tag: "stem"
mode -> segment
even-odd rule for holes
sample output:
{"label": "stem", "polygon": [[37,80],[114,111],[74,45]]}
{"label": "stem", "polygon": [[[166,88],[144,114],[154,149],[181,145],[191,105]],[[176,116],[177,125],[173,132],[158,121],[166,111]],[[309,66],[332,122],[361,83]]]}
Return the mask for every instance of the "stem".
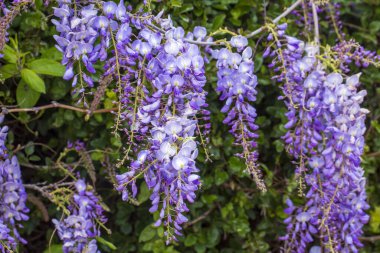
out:
{"label": "stem", "polygon": [[[1,108],[1,112],[0,114],[5,114],[19,112],[34,112],[36,113],[43,110],[55,108],[60,108],[88,114],[90,111],[89,109],[72,106],[58,103],[53,101],[51,104],[41,106],[37,107],[27,108],[17,108],[7,109],[7,107],[3,107]],[[118,110],[116,109],[118,108],[112,108],[108,109],[103,109],[95,110],[91,112],[92,114],[103,113],[107,113]]]}
{"label": "stem", "polygon": [[[287,16],[289,14],[302,3],[302,0],[298,0],[289,7],[281,14],[273,20],[273,23],[276,24],[283,18]],[[252,32],[245,37],[249,38],[254,37],[256,35],[262,32],[263,31],[265,26],[263,26],[258,29]]]}
{"label": "stem", "polygon": [[120,69],[119,58],[118,51],[115,39],[113,35],[111,27],[110,28],[110,34],[112,42],[114,48],[116,65],[117,77],[118,78],[117,82],[117,86],[119,98],[118,105],[117,116],[116,123],[114,131],[114,136],[118,135],[119,125],[120,125],[121,111],[121,101],[123,93],[122,87],[122,83]]}
{"label": "stem", "polygon": [[335,32],[340,42],[341,40],[342,42],[342,37],[339,31],[339,29],[337,23],[337,22],[334,15],[334,9],[335,9],[333,5],[330,3],[328,3],[328,6],[330,17],[332,21]]}
{"label": "stem", "polygon": [[313,19],[314,27],[314,40],[317,46],[319,47],[320,43],[319,30],[319,24],[318,15],[315,3],[313,1],[311,2],[312,6]]}
{"label": "stem", "polygon": [[[281,19],[285,17],[289,14],[295,9],[302,3],[302,0],[298,0],[289,7],[282,13],[272,21],[275,24],[277,24]],[[196,41],[188,39],[184,39],[186,42],[194,44],[206,46],[206,45],[213,46],[217,46],[224,45],[228,44],[228,42],[220,41],[210,42],[200,41]],[[266,27],[265,25],[261,27],[245,36],[247,38],[251,38],[264,31]]]}

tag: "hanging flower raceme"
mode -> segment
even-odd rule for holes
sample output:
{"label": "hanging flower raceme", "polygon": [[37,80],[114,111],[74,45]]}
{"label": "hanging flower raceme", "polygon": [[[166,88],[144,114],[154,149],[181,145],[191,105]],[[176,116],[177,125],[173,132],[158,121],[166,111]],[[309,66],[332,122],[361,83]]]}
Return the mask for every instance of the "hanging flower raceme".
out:
{"label": "hanging flower raceme", "polygon": [[[133,150],[138,154],[136,159],[132,161],[127,172],[117,176],[118,185],[117,189],[122,192],[123,199],[127,200],[130,195],[127,187],[131,187],[132,197],[136,196],[137,192],[136,179],[143,174],[148,187],[154,191],[150,198],[152,202],[151,213],[160,210],[160,218],[156,223],[157,227],[162,224],[166,227],[167,244],[172,240],[176,240],[176,236],[181,235],[181,225],[188,220],[183,214],[189,210],[186,203],[195,201],[195,192],[198,188],[200,183],[195,162],[198,153],[196,140],[197,114],[205,111],[206,104],[205,99],[206,92],[202,89],[206,82],[204,66],[204,60],[197,46],[186,42],[185,38],[193,39],[193,34],[189,33],[185,36],[185,32],[181,27],[175,28],[165,20],[161,24],[162,29],[166,29],[165,35],[144,28],[140,31],[138,39],[131,43],[132,47],[127,50],[136,63],[138,69],[133,71],[136,75],[125,77],[134,97],[126,99],[122,102],[128,102],[124,105],[123,119],[129,121],[131,128],[125,130],[133,133],[129,135],[136,137],[132,141],[139,144]],[[137,78],[135,82],[129,80]]]}
{"label": "hanging flower raceme", "polygon": [[104,209],[100,204],[99,199],[87,185],[84,180],[80,179],[75,184],[75,189],[76,191],[72,198],[72,202],[68,207],[69,215],[63,219],[59,221],[55,219],[53,221],[58,232],[59,237],[63,242],[63,251],[67,253],[78,252],[76,253],[87,252],[98,252],[95,237],[100,236],[100,231],[99,227],[103,225],[108,219],[104,216]]}
{"label": "hanging flower raceme", "polygon": [[341,63],[335,68],[339,68],[346,73],[349,72],[349,64],[353,63],[358,67],[363,67],[365,68],[371,65],[378,67],[380,66],[380,56],[375,51],[371,51],[366,49],[358,43],[351,39],[352,40],[346,41],[342,41],[336,45],[332,49],[333,55],[335,62]]}
{"label": "hanging flower raceme", "polygon": [[254,64],[252,60],[252,49],[247,46],[248,42],[246,38],[242,36],[234,36],[230,42],[231,46],[236,49],[235,53],[226,48],[213,52],[214,58],[217,59],[218,76],[217,91],[221,93],[220,99],[226,102],[221,111],[228,114],[222,123],[230,125],[230,132],[235,138],[235,145],[241,146],[243,150],[237,155],[245,160],[247,171],[255,182],[260,190],[265,191],[266,187],[261,177],[262,176],[257,164],[258,154],[256,150],[257,144],[255,140],[258,136],[255,132],[259,127],[255,124],[255,119],[257,115],[255,108],[250,104],[256,100],[256,94],[257,78],[254,72]]}
{"label": "hanging flower raceme", "polygon": [[[21,10],[29,4],[31,3],[31,0],[18,0],[8,1],[12,3],[7,6],[5,2],[2,0],[0,2],[0,52],[3,51],[5,45],[8,41],[8,33],[7,31],[11,24],[14,18],[19,14]],[[2,57],[1,53],[0,55],[0,59]]]}
{"label": "hanging flower raceme", "polygon": [[[26,243],[26,242],[20,235],[17,228],[22,228],[21,221],[25,221],[29,218],[27,214],[29,210],[26,206],[27,195],[21,179],[20,167],[16,156],[9,157],[8,152],[5,146],[5,142],[7,135],[8,129],[7,125],[0,128],[0,252],[9,252],[16,249],[19,242]],[[0,124],[3,122],[4,116],[0,115]]]}
{"label": "hanging flower raceme", "polygon": [[318,237],[323,247],[332,252],[358,252],[358,248],[362,246],[359,239],[362,233],[362,228],[369,218],[365,211],[368,207],[366,201],[364,172],[360,165],[360,157],[364,149],[365,115],[368,111],[360,107],[366,92],[358,90],[360,74],[355,75],[345,78],[339,73],[327,74],[315,58],[316,48],[311,46],[306,47],[307,56],[294,62],[293,70],[299,71],[299,78],[292,93],[288,95],[297,106],[287,103],[289,110],[288,115],[289,123],[285,126],[291,130],[283,137],[288,146],[289,153],[299,160],[297,171],[298,176],[304,178],[307,190],[305,206],[296,207],[289,199],[287,203],[288,207],[285,211],[289,216],[285,221],[287,225],[288,234],[281,238],[286,241],[285,248],[288,252],[303,252]]}
{"label": "hanging flower raceme", "polygon": [[[72,86],[77,87],[76,91],[80,93],[84,92],[86,85],[93,87],[93,81],[91,75],[95,73],[94,64],[99,61],[105,61],[107,58],[107,49],[110,45],[110,32],[117,28],[117,23],[112,18],[108,11],[108,17],[102,16],[102,12],[95,3],[85,4],[75,3],[75,7],[71,0],[58,0],[59,7],[54,8],[54,16],[59,19],[52,21],[60,35],[53,36],[57,42],[57,48],[63,55],[62,64],[66,66],[66,71],[63,78],[67,80],[73,79]],[[109,9],[106,3],[104,9]],[[116,8],[112,11],[115,12]]]}

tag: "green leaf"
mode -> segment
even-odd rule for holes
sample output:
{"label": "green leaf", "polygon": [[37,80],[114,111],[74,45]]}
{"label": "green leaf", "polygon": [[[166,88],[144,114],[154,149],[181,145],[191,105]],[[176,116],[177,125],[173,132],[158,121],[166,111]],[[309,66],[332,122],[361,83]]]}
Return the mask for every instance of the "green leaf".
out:
{"label": "green leaf", "polygon": [[8,62],[11,63],[16,63],[18,58],[17,53],[14,49],[7,45],[5,45],[3,49],[3,51],[2,53],[4,54],[3,59]]}
{"label": "green leaf", "polygon": [[65,71],[65,67],[59,63],[53,60],[47,59],[37,59],[27,64],[29,68],[35,72],[34,73],[54,76],[61,77],[64,75]]}
{"label": "green leaf", "polygon": [[16,92],[16,96],[17,104],[22,108],[29,108],[34,106],[38,101],[40,97],[40,93],[35,91],[28,86],[23,80],[21,80],[17,88]]}
{"label": "green leaf", "polygon": [[4,80],[14,76],[18,73],[17,65],[15,64],[6,64],[0,68],[0,79],[4,79]]}
{"label": "green leaf", "polygon": [[149,199],[150,193],[149,189],[148,188],[145,183],[143,183],[140,188],[139,195],[138,193],[138,197],[137,199],[140,204],[144,202]]}
{"label": "green leaf", "polygon": [[34,90],[41,93],[45,93],[46,91],[45,84],[43,80],[33,71],[25,68],[21,70],[21,76],[24,81]]}
{"label": "green leaf", "polygon": [[219,239],[219,232],[217,228],[218,227],[213,226],[210,230],[207,231],[207,241],[209,246],[215,246],[217,243]]}
{"label": "green leaf", "polygon": [[380,232],[380,207],[378,206],[376,206],[374,211],[371,211],[370,214],[371,218],[370,220],[370,224],[371,230],[375,233],[376,233]]}
{"label": "green leaf", "polygon": [[42,252],[44,253],[63,253],[62,246],[61,244],[52,244],[54,245],[50,245],[50,247],[49,247]]}
{"label": "green leaf", "polygon": [[31,155],[34,153],[35,149],[34,143],[30,141],[31,142],[28,142],[25,148],[25,151],[26,155],[30,156]]}
{"label": "green leaf", "polygon": [[186,247],[193,246],[197,241],[197,239],[195,235],[193,234],[189,234],[191,235],[186,236],[186,238],[184,242],[184,244]]}
{"label": "green leaf", "polygon": [[151,226],[153,225],[149,225],[145,227],[141,233],[139,237],[139,242],[145,242],[149,241],[154,238],[155,234],[156,236],[156,230]]}
{"label": "green leaf", "polygon": [[183,1],[181,0],[171,0],[170,3],[172,7],[182,7]]}
{"label": "green leaf", "polygon": [[375,34],[376,33],[380,30],[380,21],[372,21],[369,26],[369,28],[371,32],[371,33]]}
{"label": "green leaf", "polygon": [[47,92],[49,97],[53,100],[58,100],[64,97],[70,90],[71,86],[66,83],[62,78],[54,78],[46,81],[49,81],[46,83],[47,87]]}
{"label": "green leaf", "polygon": [[229,177],[228,173],[225,173],[227,172],[221,170],[217,170],[215,173],[215,181],[216,185],[220,185],[224,183]]}
{"label": "green leaf", "polygon": [[244,174],[242,173],[245,168],[245,166],[244,162],[240,159],[236,157],[230,157],[229,161],[228,159],[229,166],[232,171],[237,174]]}
{"label": "green leaf", "polygon": [[96,240],[100,243],[104,245],[113,250],[117,250],[117,247],[112,243],[108,241],[101,237],[96,237]]}
{"label": "green leaf", "polygon": [[43,58],[56,61],[61,61],[62,59],[62,54],[57,48],[53,47],[47,49],[43,51],[42,52],[41,54],[42,58]]}
{"label": "green leaf", "polygon": [[212,24],[212,28],[213,30],[217,30],[218,28],[222,27],[223,24],[226,17],[226,15],[224,14],[220,14],[216,16],[215,16],[214,20]]}
{"label": "green leaf", "polygon": [[29,157],[29,160],[32,161],[40,161],[41,159],[39,156],[33,155]]}

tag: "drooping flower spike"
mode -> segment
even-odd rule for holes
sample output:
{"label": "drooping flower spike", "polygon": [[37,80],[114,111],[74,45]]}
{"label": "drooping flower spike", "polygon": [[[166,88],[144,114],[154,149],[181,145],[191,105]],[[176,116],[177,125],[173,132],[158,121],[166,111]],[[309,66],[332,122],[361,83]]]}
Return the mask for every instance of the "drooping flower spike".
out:
{"label": "drooping flower spike", "polygon": [[220,100],[225,101],[225,106],[220,110],[227,115],[222,123],[229,125],[230,129],[230,133],[234,136],[235,140],[234,144],[241,147],[242,151],[236,155],[245,160],[246,170],[255,182],[258,188],[262,191],[266,191],[266,187],[263,181],[260,169],[259,168],[257,158],[258,160],[257,144],[255,140],[258,136],[255,132],[259,128],[255,123],[256,111],[252,104],[256,99],[256,94],[257,78],[254,72],[254,64],[252,58],[252,49],[248,45],[248,40],[244,37],[239,35],[231,38],[231,46],[236,49],[236,52],[231,51],[227,48],[223,48],[212,52],[215,59],[217,59],[218,76],[217,91],[221,93]]}
{"label": "drooping flower spike", "polygon": [[53,219],[53,222],[58,232],[59,237],[63,243],[63,252],[68,253],[73,253],[91,252],[98,253],[96,241],[96,237],[100,235],[100,225],[105,223],[107,219],[104,215],[104,209],[100,204],[99,199],[86,184],[84,180],[80,179],[75,184],[75,192],[72,197],[72,203],[67,207],[70,214],[61,220]]}
{"label": "drooping flower spike", "polygon": [[[2,126],[0,129],[0,252],[9,252],[16,250],[18,243],[27,243],[20,235],[18,229],[23,227],[22,226],[21,222],[29,219],[28,215],[29,210],[26,205],[27,196],[21,177],[20,167],[16,156],[9,156],[7,148],[5,146],[8,130],[8,126]],[[4,115],[0,115],[0,124],[2,124],[4,119]]]}

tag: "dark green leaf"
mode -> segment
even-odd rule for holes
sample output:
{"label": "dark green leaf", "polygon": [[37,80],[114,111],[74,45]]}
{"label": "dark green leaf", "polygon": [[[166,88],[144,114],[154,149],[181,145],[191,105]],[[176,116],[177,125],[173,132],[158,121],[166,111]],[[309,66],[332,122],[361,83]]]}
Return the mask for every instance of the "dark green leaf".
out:
{"label": "dark green leaf", "polygon": [[34,106],[38,101],[40,97],[40,93],[35,91],[28,86],[23,80],[21,80],[17,88],[16,92],[16,96],[17,104],[22,108],[29,108]]}
{"label": "dark green leaf", "polygon": [[139,237],[139,242],[145,242],[149,241],[154,238],[155,234],[156,236],[156,230],[151,226],[153,225],[149,225],[145,227],[141,233]]}

